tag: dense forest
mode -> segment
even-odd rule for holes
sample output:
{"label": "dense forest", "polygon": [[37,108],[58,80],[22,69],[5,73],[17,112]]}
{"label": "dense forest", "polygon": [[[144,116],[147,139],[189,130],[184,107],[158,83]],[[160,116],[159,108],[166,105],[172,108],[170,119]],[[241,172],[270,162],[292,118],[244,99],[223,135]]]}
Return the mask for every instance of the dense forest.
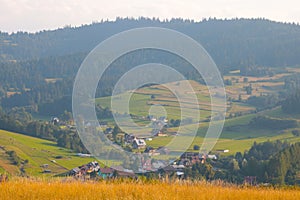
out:
{"label": "dense forest", "polygon": [[[190,168],[185,168],[184,173],[184,178],[195,180],[224,180],[231,183],[236,183],[240,184],[244,183],[253,184],[264,184],[264,183],[276,185],[292,185],[299,184],[300,181],[297,173],[300,168],[299,156],[300,154],[300,143],[290,144],[286,142],[277,141],[269,141],[261,143],[254,143],[250,149],[244,152],[238,152],[233,156],[222,156],[217,160],[211,159],[207,159],[204,164],[198,163],[193,164]],[[148,177],[158,176],[157,174],[149,173]],[[176,173],[171,173],[169,177],[176,177]],[[247,182],[247,176],[251,181]]]}
{"label": "dense forest", "polygon": [[300,112],[300,104],[299,106],[300,98],[300,91],[299,89],[295,91],[291,94],[283,101],[282,106],[283,111],[287,113],[299,114]]}
{"label": "dense forest", "polygon": [[112,35],[122,31],[134,28],[150,26],[169,28],[179,31],[188,35],[203,45],[211,55],[219,67],[239,68],[247,65],[270,66],[274,66],[299,65],[300,41],[300,26],[294,24],[278,23],[263,19],[235,19],[231,20],[205,19],[200,22],[195,22],[192,20],[174,19],[161,21],[157,19],[142,18],[136,19],[124,19],[118,18],[114,21],[104,21],[78,27],[67,27],[52,31],[42,31],[34,34],[23,32],[19,32],[11,34],[0,32],[0,48],[1,60],[28,60],[46,57],[67,55],[85,52],[89,52],[93,48],[100,42]]}
{"label": "dense forest", "polygon": [[[255,177],[254,181],[257,183],[288,184],[293,185],[300,181],[299,180],[296,173],[300,168],[299,156],[300,150],[300,143],[291,145],[286,142],[277,141],[273,142],[268,141],[263,143],[258,144],[255,142],[251,148],[243,154],[239,152],[234,156],[221,158],[218,162],[209,162],[205,165],[199,164],[188,170],[186,176],[189,176],[197,174],[200,179],[204,174],[206,179],[219,179],[226,180],[230,182],[241,183],[245,181],[244,177]],[[193,173],[193,171],[197,171],[202,173]],[[191,177],[197,178],[197,177],[193,176]]]}
{"label": "dense forest", "polygon": [[[0,95],[2,107],[6,109],[10,109],[14,107],[27,106],[30,111],[38,112],[41,114],[45,113],[45,110],[50,110],[49,106],[57,105],[56,102],[61,102],[61,106],[55,110],[62,111],[66,110],[70,111],[71,106],[71,97],[74,78],[85,55],[86,54],[78,54],[70,56],[54,57],[44,59],[29,61],[22,61],[14,63],[3,63],[0,66],[0,70],[7,75],[0,75],[0,80],[2,80],[2,84],[0,87]],[[183,59],[177,57],[171,53],[150,49],[130,53],[121,57],[111,64],[102,77],[99,82],[96,96],[110,96],[112,91],[113,87],[122,75],[132,67],[147,63],[159,63],[171,66],[183,74],[187,79],[191,79],[202,82],[201,77],[191,65]],[[8,96],[6,92],[13,92],[13,95]],[[62,113],[50,113],[53,115],[58,115]]]}

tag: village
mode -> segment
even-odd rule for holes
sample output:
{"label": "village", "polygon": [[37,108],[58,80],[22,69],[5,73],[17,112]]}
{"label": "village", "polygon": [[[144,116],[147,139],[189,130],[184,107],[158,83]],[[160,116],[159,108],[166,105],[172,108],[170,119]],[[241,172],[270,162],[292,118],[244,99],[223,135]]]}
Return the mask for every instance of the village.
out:
{"label": "village", "polygon": [[[199,148],[194,148],[195,152],[185,152],[179,157],[173,160],[167,159],[157,159],[160,155],[170,157],[179,152],[171,152],[167,147],[163,146],[156,148],[147,145],[147,141],[151,141],[156,137],[167,137],[171,133],[167,133],[164,128],[169,126],[170,123],[167,118],[163,116],[159,117],[155,117],[151,115],[146,117],[151,122],[152,131],[149,137],[142,136],[138,136],[128,133],[119,132],[120,128],[114,134],[115,128],[110,127],[105,123],[100,123],[100,126],[107,138],[108,138],[113,142],[123,147],[127,146],[126,150],[136,154],[140,157],[138,165],[138,169],[135,170],[129,169],[130,167],[125,168],[123,164],[115,165],[109,166],[111,167],[101,165],[96,161],[91,162],[74,168],[65,174],[66,175],[71,176],[77,179],[84,179],[97,178],[106,179],[116,177],[128,177],[133,178],[137,177],[137,174],[150,173],[165,174],[174,175],[180,178],[184,176],[184,171],[196,164],[205,164],[207,160],[213,161],[213,162],[217,161],[219,153],[228,153],[230,150],[217,150],[215,154],[207,154],[199,153]],[[57,117],[53,117],[50,122],[57,125],[67,125]],[[95,157],[92,154],[79,152],[74,155],[85,158]],[[43,173],[52,173],[47,167],[47,163],[42,166]],[[66,127],[76,129],[74,125],[68,125]],[[91,123],[87,123],[84,125],[88,128]]]}
{"label": "village", "polygon": [[[104,179],[121,177],[122,178],[126,177],[127,178],[136,178],[138,174],[149,173],[157,173],[159,176],[163,174],[174,175],[181,179],[184,175],[184,170],[188,168],[192,168],[193,165],[198,164],[205,164],[207,160],[213,161],[214,162],[218,159],[216,155],[206,155],[193,152],[186,152],[181,155],[179,159],[175,160],[174,162],[170,164],[164,160],[157,160],[153,161],[151,158],[147,159],[142,159],[140,164],[141,168],[137,172],[130,169],[125,169],[122,165],[118,165],[109,167],[105,166],[100,168],[100,164],[96,161],[91,162],[81,166],[76,167],[69,171],[66,175],[73,176],[74,178],[81,179],[99,178]],[[159,148],[165,151],[165,153],[168,153],[167,149],[163,147]],[[144,151],[148,151],[152,156],[151,150],[147,149]]]}

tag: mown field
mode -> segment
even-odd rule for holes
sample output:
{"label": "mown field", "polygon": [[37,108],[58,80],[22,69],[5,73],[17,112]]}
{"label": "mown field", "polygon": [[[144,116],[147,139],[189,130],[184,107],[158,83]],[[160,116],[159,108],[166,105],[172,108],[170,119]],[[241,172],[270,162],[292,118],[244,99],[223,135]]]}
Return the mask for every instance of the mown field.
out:
{"label": "mown field", "polygon": [[166,181],[162,182],[122,181],[83,182],[79,182],[72,180],[54,180],[50,181],[18,179],[0,184],[0,199],[4,200],[19,199],[25,200],[30,199],[57,199],[87,199],[91,200],[96,199],[111,199],[109,200],[120,199],[128,200],[135,199],[151,199],[155,200],[164,199],[195,199],[220,200],[224,199],[229,200],[251,199],[256,200],[262,199],[283,200],[296,200],[300,199],[300,187],[286,188],[260,187],[225,185],[221,183],[190,182],[190,181],[171,183]]}
{"label": "mown field", "polygon": [[[164,107],[166,113],[158,111],[151,114],[157,115],[161,115],[165,114],[168,119],[181,119],[181,107],[185,109],[188,113],[186,117],[194,117],[198,112],[200,107],[200,119],[204,120],[209,117],[210,117],[211,113],[210,98],[207,87],[198,83],[194,81],[188,81],[193,87],[195,93],[190,93],[185,91],[186,81],[170,83],[163,85],[156,85],[143,88],[140,88],[133,92],[127,92],[113,97],[115,101],[119,104],[124,105],[128,105],[130,113],[138,116],[145,117],[149,115],[149,110],[156,105],[160,105]],[[96,103],[100,104],[103,108],[107,107],[111,109],[111,103],[112,97],[104,97],[96,99]],[[180,101],[177,96],[171,90],[176,90],[180,96]],[[123,105],[118,112],[121,113],[125,113],[126,110],[122,111]],[[125,101],[129,96],[129,104]],[[112,111],[116,112],[113,107]],[[198,101],[195,105],[195,100]]]}
{"label": "mown field", "polygon": [[[241,76],[239,73],[231,74],[224,76],[224,80],[230,80],[231,84],[226,86],[227,104],[227,118],[225,122],[224,128],[220,137],[213,150],[224,149],[229,149],[231,154],[238,152],[243,152],[251,147],[255,141],[260,142],[279,140],[285,140],[292,143],[300,141],[300,137],[294,137],[292,133],[292,129],[276,130],[265,129],[250,127],[249,123],[252,118],[258,115],[263,115],[281,119],[289,118],[299,120],[300,116],[284,114],[279,107],[272,110],[268,110],[254,114],[250,114],[257,109],[245,102],[251,96],[257,96],[277,93],[284,88],[284,79],[298,71],[291,68],[286,68],[290,71],[272,76],[259,77]],[[184,88],[187,81],[169,83],[164,85],[154,85],[137,89],[137,90],[121,94],[115,97],[121,105],[127,105],[125,100],[130,94],[129,108],[129,112],[141,118],[133,120],[140,126],[149,128],[149,121],[145,120],[146,116],[153,113],[159,116],[165,116],[169,119],[180,119],[181,112],[177,97],[172,93],[170,89],[177,89],[188,96],[193,94],[188,93]],[[193,145],[201,146],[207,129],[208,125],[205,121],[211,117],[210,96],[206,86],[194,81],[188,81],[192,85],[195,95],[197,96],[198,104],[193,106],[189,98],[183,100],[185,107],[192,116],[197,109],[198,105],[200,109],[200,120],[198,134],[187,151],[193,151]],[[174,137],[172,134],[167,137],[161,137],[155,138],[151,141],[147,142],[147,145],[157,148],[168,144]],[[95,101],[102,106],[111,108],[111,97],[102,97]],[[252,94],[249,96],[244,88],[252,84]],[[179,128],[167,128],[169,133],[175,133]],[[137,134],[130,127],[126,127],[129,133]],[[154,105],[161,105],[156,110]],[[184,134],[181,140],[185,141]],[[241,98],[242,101],[237,100]],[[184,125],[187,127],[191,125]]]}
{"label": "mown field", "polygon": [[[242,153],[246,150],[250,149],[254,142],[261,143],[261,142],[281,140],[286,141],[291,143],[300,142],[300,138],[292,135],[291,131],[287,130],[282,133],[277,133],[280,131],[262,130],[246,130],[241,134],[241,130],[236,132],[228,131],[223,131],[221,135],[213,149],[215,151],[221,149],[227,149],[231,152],[224,154],[227,155],[233,155],[237,152],[242,152]],[[151,141],[148,141],[147,144],[155,148],[167,145],[174,138],[172,136],[168,137],[155,138]],[[196,145],[201,146],[203,143],[203,137],[198,136],[194,138],[194,139],[187,151],[194,151],[192,146]],[[184,142],[185,137],[181,137],[182,142]],[[188,141],[189,136],[186,136],[186,140]],[[238,138],[230,138],[236,136]]]}
{"label": "mown field", "polygon": [[[168,119],[181,119],[181,110],[179,104],[180,101],[182,107],[192,114],[196,112],[200,107],[200,116],[201,120],[207,119],[211,116],[210,95],[207,87],[206,86],[195,81],[190,80],[186,81],[173,82],[162,85],[156,85],[140,88],[134,91],[129,91],[114,97],[120,105],[128,105],[125,101],[126,97],[130,96],[129,107],[130,113],[139,116],[148,116],[150,108],[154,105],[160,105],[164,106]],[[255,110],[256,108],[244,102],[238,102],[238,99],[246,100],[251,96],[257,96],[276,93],[281,89],[283,89],[284,83],[284,79],[294,73],[293,69],[289,69],[289,73],[283,73],[272,76],[259,77],[243,76],[236,74],[232,75],[232,74],[224,76],[224,81],[230,81],[232,85],[226,85],[225,89],[227,98],[232,100],[227,102],[227,117],[231,114],[248,113]],[[96,99],[96,103],[100,104],[103,107],[111,108],[111,97],[104,97]],[[245,87],[250,85],[252,86],[252,94],[250,95],[246,93]],[[195,95],[198,101],[196,105],[192,100]],[[187,85],[191,85],[193,89],[192,92],[187,89]],[[176,96],[173,91],[177,90],[179,96]]]}

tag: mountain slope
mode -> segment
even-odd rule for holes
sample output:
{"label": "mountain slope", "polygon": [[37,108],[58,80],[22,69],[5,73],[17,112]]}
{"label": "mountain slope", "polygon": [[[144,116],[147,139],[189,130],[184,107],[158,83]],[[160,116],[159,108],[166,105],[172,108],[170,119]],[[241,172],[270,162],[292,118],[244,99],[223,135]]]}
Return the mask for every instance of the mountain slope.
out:
{"label": "mountain slope", "polygon": [[169,21],[161,21],[152,19],[141,18],[137,20],[131,19],[118,19],[112,22],[108,21],[74,28],[68,27],[52,31],[44,31],[33,34],[19,32],[10,35],[6,33],[0,33],[0,60],[25,60],[51,56],[67,55],[82,52],[88,52],[100,42],[112,35],[128,29],[150,26],[155,26],[169,28],[182,32],[190,36],[199,42],[206,48],[218,65],[223,67],[228,66],[235,68],[245,65],[258,65],[271,66],[294,65],[300,65],[300,60],[299,56],[300,50],[300,25],[279,23],[263,19],[245,19],[223,20],[210,19],[197,23],[188,20],[176,19]]}

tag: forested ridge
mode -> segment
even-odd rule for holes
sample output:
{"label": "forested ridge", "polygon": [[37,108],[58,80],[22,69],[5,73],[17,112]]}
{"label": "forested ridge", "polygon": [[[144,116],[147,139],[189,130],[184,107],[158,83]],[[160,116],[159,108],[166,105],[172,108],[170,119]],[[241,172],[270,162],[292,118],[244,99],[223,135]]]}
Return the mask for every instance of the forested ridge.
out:
{"label": "forested ridge", "polygon": [[[300,25],[274,22],[264,19],[235,19],[229,20],[205,19],[200,22],[195,22],[191,20],[175,19],[162,21],[155,19],[142,18],[138,19],[123,19],[119,18],[114,21],[104,21],[78,27],[67,27],[51,31],[43,31],[36,33],[30,33],[20,32],[11,34],[0,32],[0,95],[3,109],[21,106],[30,106],[36,111],[44,105],[52,106],[50,104],[63,99],[70,99],[74,78],[81,63],[90,50],[103,40],[116,33],[133,28],[151,26],[155,26],[174,29],[186,34],[202,44],[210,54],[223,74],[233,69],[241,69],[241,74],[252,76],[274,75],[273,69],[280,70],[285,66],[298,66],[300,62]],[[152,50],[143,50],[130,53],[116,60],[109,68],[100,81],[101,89],[97,90],[96,96],[109,96],[114,85],[120,76],[134,66],[149,63],[162,63],[173,67],[189,79],[202,82],[200,77],[188,62],[170,53]],[[7,96],[7,92],[13,92],[14,96]],[[47,82],[47,78],[55,81]],[[67,108],[62,108],[62,112]]]}
{"label": "forested ridge", "polygon": [[192,20],[174,19],[161,21],[157,19],[140,18],[138,19],[124,19],[118,18],[114,21],[104,21],[78,27],[67,27],[56,30],[48,31],[41,31],[37,33],[33,33],[19,32],[11,34],[0,32],[0,48],[1,60],[29,60],[56,56],[69,55],[79,53],[85,53],[91,50],[100,42],[114,34],[118,33],[122,31],[134,28],[152,26],[168,28],[176,30],[186,34],[202,44],[216,62],[219,67],[239,68],[248,65],[276,66],[297,65],[300,63],[299,52],[300,54],[300,26],[295,24],[279,23],[264,19],[235,19],[229,20],[205,19],[200,22],[195,22]]}

